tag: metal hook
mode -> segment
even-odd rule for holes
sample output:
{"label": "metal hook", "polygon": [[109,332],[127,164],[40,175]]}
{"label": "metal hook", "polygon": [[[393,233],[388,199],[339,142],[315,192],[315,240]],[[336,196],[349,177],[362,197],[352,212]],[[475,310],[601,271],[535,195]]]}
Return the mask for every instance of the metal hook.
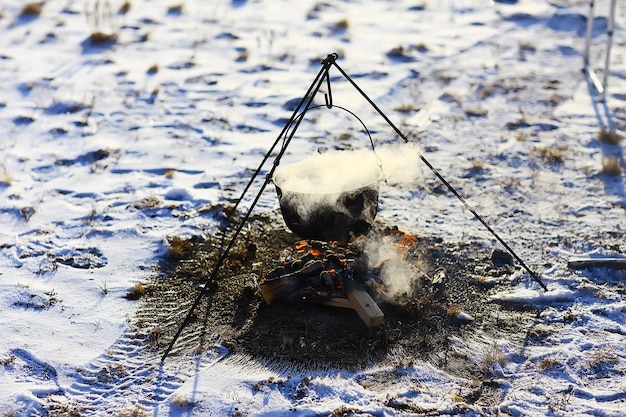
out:
{"label": "metal hook", "polygon": [[324,67],[324,75],[327,81],[327,88],[328,92],[324,94],[325,98],[325,103],[327,108],[330,109],[333,107],[332,93],[331,90],[330,79],[328,71],[331,65],[335,64],[336,59],[338,59],[338,53],[331,53],[321,62]]}
{"label": "metal hook", "polygon": [[327,82],[327,88],[328,92],[324,94],[326,106],[330,110],[333,106],[332,94],[331,89],[330,78],[327,69],[325,75]]}

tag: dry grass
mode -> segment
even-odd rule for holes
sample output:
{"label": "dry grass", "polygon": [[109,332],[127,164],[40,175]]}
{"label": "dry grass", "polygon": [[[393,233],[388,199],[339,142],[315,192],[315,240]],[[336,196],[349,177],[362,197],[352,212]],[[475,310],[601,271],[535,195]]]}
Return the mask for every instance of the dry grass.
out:
{"label": "dry grass", "polygon": [[189,240],[184,239],[179,236],[175,236],[170,239],[169,238],[167,254],[166,256],[170,259],[179,260],[184,258],[188,256],[194,246],[193,242]]}
{"label": "dry grass", "polygon": [[388,51],[387,55],[391,57],[403,57],[405,53],[405,48],[402,46],[397,46]]}
{"label": "dry grass", "polygon": [[113,33],[93,32],[89,38],[90,43],[94,45],[103,45],[115,43],[117,40],[117,34]]}
{"label": "dry grass", "polygon": [[478,160],[474,160],[473,162],[472,160],[471,168],[469,168],[473,171],[480,171],[484,170],[485,167],[483,162]]}
{"label": "dry grass", "polygon": [[157,64],[153,64],[152,66],[148,68],[147,73],[148,74],[152,75],[157,73],[159,70],[159,65]]}
{"label": "dry grass", "polygon": [[175,394],[172,399],[171,404],[175,405],[182,408],[189,408],[194,406],[195,404],[191,398],[190,399],[188,395],[179,394]]}
{"label": "dry grass", "polygon": [[601,174],[611,176],[618,176],[622,174],[623,170],[621,166],[619,160],[616,156],[611,156],[607,157],[603,157],[602,162],[602,167]]}
{"label": "dry grass", "polygon": [[362,415],[362,410],[352,407],[342,406],[338,408],[333,410],[329,416],[332,417],[346,417]]}
{"label": "dry grass", "polygon": [[147,417],[151,414],[149,412],[143,409],[140,405],[136,405],[134,408],[130,408],[122,410],[119,412],[118,417]]}
{"label": "dry grass", "polygon": [[27,3],[27,4],[23,6],[20,12],[19,16],[22,17],[37,17],[41,14],[43,6],[43,4],[41,3]]}
{"label": "dry grass", "polygon": [[169,15],[178,15],[182,14],[184,8],[184,4],[180,3],[180,4],[173,5],[169,7],[168,6],[167,13]]}
{"label": "dry grass", "polygon": [[349,28],[349,24],[348,20],[344,18],[344,19],[341,20],[337,22],[333,25],[333,31],[335,32],[340,31],[344,31],[348,29]]}
{"label": "dry grass", "polygon": [[520,41],[518,44],[518,46],[520,50],[529,51],[536,51],[536,46],[532,43],[528,41]]}
{"label": "dry grass", "polygon": [[461,313],[463,312],[462,307],[458,305],[452,305],[448,307],[446,312],[448,316],[452,317],[456,317],[457,316]]}
{"label": "dry grass", "polygon": [[9,366],[13,365],[16,359],[16,357],[12,354],[5,357],[1,358],[0,359],[0,365],[5,366]]}
{"label": "dry grass", "polygon": [[129,10],[130,10],[132,6],[130,2],[128,1],[127,1],[123,3],[118,10],[118,14],[123,15],[127,14]]}
{"label": "dry grass", "polygon": [[137,300],[141,298],[142,296],[146,294],[146,288],[143,284],[139,283],[136,283],[126,295],[125,299],[126,298],[130,300]]}
{"label": "dry grass", "polygon": [[114,23],[114,18],[110,2],[108,0],[102,1],[96,0],[92,5],[92,7],[85,8],[85,18],[92,29],[91,34],[88,39],[91,45],[101,46],[114,44],[117,40],[118,36]]}
{"label": "dry grass", "polygon": [[615,349],[610,347],[599,349],[592,353],[591,357],[588,360],[588,365],[597,373],[599,373],[606,369],[611,367],[620,362],[620,358]]}
{"label": "dry grass", "polygon": [[598,140],[603,143],[613,145],[618,145],[623,141],[623,137],[614,130],[601,129],[598,135]]}
{"label": "dry grass", "polygon": [[537,368],[541,371],[544,371],[554,369],[559,367],[563,364],[560,361],[554,358],[543,358],[545,359],[541,359],[537,364]]}
{"label": "dry grass", "polygon": [[157,197],[148,197],[140,201],[136,202],[135,202],[131,205],[135,208],[140,209],[155,209],[160,207],[164,203]]}
{"label": "dry grass", "polygon": [[425,43],[421,42],[414,47],[420,52],[425,52],[429,51],[429,48]]}
{"label": "dry grass", "polygon": [[410,113],[418,110],[417,106],[413,103],[404,103],[394,109],[396,111],[403,113]]}
{"label": "dry grass", "polygon": [[508,358],[506,355],[498,346],[494,344],[491,349],[486,352],[483,362],[483,371],[485,376],[492,375],[494,370],[496,369],[496,364],[499,366],[505,366],[508,362]]}
{"label": "dry grass", "polygon": [[568,147],[564,146],[554,146],[552,147],[537,147],[533,149],[533,154],[538,156],[550,163],[555,163],[560,164],[564,162],[566,158],[565,153]]}
{"label": "dry grass", "polygon": [[237,56],[235,60],[238,62],[244,62],[248,60],[249,58],[249,51],[245,48],[241,48],[239,51],[239,55]]}
{"label": "dry grass", "polygon": [[4,165],[0,165],[0,185],[9,186],[13,182],[13,178]]}
{"label": "dry grass", "polygon": [[465,108],[464,111],[467,116],[474,117],[483,117],[487,115],[488,114],[488,110],[479,106],[477,107],[473,107]]}
{"label": "dry grass", "polygon": [[561,103],[564,99],[564,97],[559,95],[555,93],[553,93],[545,102],[548,104],[555,105],[555,106]]}
{"label": "dry grass", "polygon": [[553,333],[553,331],[548,325],[540,324],[532,328],[527,332],[527,336],[533,338],[544,338],[548,336]]}

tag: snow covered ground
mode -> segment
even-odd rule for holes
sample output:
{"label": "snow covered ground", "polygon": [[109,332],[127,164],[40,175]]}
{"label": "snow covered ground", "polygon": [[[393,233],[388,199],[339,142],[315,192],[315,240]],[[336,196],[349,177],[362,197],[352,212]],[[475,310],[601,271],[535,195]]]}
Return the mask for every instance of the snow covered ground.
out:
{"label": "snow covered ground", "polygon": [[[571,271],[566,262],[573,257],[623,256],[626,213],[623,143],[600,141],[600,129],[614,129],[623,137],[626,127],[625,4],[618,4],[607,103],[594,101],[581,71],[588,1],[567,0],[476,1],[324,1],[248,0],[185,2],[134,0],[126,11],[121,2],[57,0],[29,12],[16,2],[0,3],[0,225],[0,415],[241,415],[274,417],[285,415],[502,414],[519,415],[623,415],[626,408],[626,273],[605,268]],[[525,273],[498,287],[493,301],[526,304],[540,311],[529,333],[542,341],[518,346],[506,339],[493,340],[493,352],[476,351],[476,362],[487,361],[504,395],[487,405],[460,402],[471,382],[419,361],[395,367],[309,373],[299,370],[275,371],[251,359],[233,358],[219,345],[200,355],[180,356],[161,365],[157,354],[143,351],[141,341],[127,333],[127,321],[134,319],[137,302],[123,298],[135,284],[150,280],[171,236],[208,236],[217,228],[208,208],[236,197],[276,136],[317,73],[321,58],[338,51],[340,65],[396,124],[422,147],[425,156],[541,276],[550,290],[544,293]],[[382,189],[378,215],[419,234],[499,245],[423,165],[418,182]],[[334,101],[361,116],[377,144],[398,142],[391,130],[332,68]],[[290,146],[286,160],[297,160],[317,150],[336,147],[338,134],[360,128],[351,121],[323,132],[307,131]],[[593,63],[603,63],[609,1],[598,1],[592,49]],[[268,188],[256,210],[276,210],[276,195]],[[89,40],[94,31],[117,37],[98,44]],[[343,149],[368,147],[356,136]],[[457,339],[459,349],[472,350],[472,340]]]}

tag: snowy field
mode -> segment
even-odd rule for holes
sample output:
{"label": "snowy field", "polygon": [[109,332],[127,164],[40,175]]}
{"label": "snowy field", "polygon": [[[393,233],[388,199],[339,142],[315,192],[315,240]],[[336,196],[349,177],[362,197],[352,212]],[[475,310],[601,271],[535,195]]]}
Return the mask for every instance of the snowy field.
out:
{"label": "snowy field", "polygon": [[[555,415],[621,416],[626,413],[626,271],[604,268],[571,270],[566,263],[573,258],[625,256],[626,208],[624,142],[610,139],[626,135],[626,4],[618,2],[607,102],[597,102],[581,72],[588,0],[452,1],[253,0],[195,1],[135,0],[130,2],[57,0],[24,9],[21,2],[0,1],[0,346],[0,416],[228,416]],[[486,363],[502,395],[488,402],[469,403],[464,393],[475,383],[421,361],[357,370],[338,369],[325,372],[273,369],[251,359],[229,357],[227,348],[217,345],[198,354],[176,355],[161,365],[159,352],[145,352],[143,340],[128,332],[128,322],[134,321],[138,303],[125,297],[134,285],[151,280],[172,236],[210,236],[217,227],[210,208],[237,197],[321,67],[320,60],[337,51],[339,64],[486,220],[542,278],[550,291],[544,292],[522,269],[493,290],[493,302],[522,304],[538,311],[526,342],[521,346],[505,338],[491,341],[491,350],[475,349],[475,363]],[[408,184],[382,187],[378,216],[419,235],[500,246],[418,160],[418,179]],[[337,141],[340,134],[360,128],[349,118],[338,126],[321,123],[295,138],[284,160],[296,161],[318,150],[368,148],[366,137]],[[401,143],[388,126],[332,68],[334,102],[360,115],[377,144]],[[595,68],[603,65],[609,1],[597,1],[591,55]],[[270,185],[255,210],[274,211],[279,204]],[[472,341],[457,337],[452,345],[471,352]]]}

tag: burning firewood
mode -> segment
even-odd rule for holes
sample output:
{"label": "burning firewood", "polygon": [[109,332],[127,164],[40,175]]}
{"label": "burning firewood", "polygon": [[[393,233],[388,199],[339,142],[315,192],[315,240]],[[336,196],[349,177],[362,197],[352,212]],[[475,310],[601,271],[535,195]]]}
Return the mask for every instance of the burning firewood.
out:
{"label": "burning firewood", "polygon": [[[271,304],[274,300],[287,297],[291,293],[307,285],[310,278],[320,274],[324,269],[324,263],[320,260],[310,260],[299,269],[293,272],[288,272],[274,278],[267,280],[261,284],[261,289],[263,297],[267,304]],[[276,270],[271,272],[268,276],[272,276],[272,272],[276,275]],[[278,271],[283,271],[286,269],[282,268]]]}
{"label": "burning firewood", "polygon": [[342,246],[337,242],[328,242],[309,240],[297,242],[295,246],[296,252],[301,253],[301,257],[290,262],[286,262],[269,273],[264,282],[260,284],[261,292],[266,303],[270,304],[279,300],[301,303],[312,303],[354,309],[368,327],[372,327],[382,323],[385,316],[368,291],[375,295],[377,286],[383,284],[376,282],[376,276],[368,272],[368,255],[353,245]]}

